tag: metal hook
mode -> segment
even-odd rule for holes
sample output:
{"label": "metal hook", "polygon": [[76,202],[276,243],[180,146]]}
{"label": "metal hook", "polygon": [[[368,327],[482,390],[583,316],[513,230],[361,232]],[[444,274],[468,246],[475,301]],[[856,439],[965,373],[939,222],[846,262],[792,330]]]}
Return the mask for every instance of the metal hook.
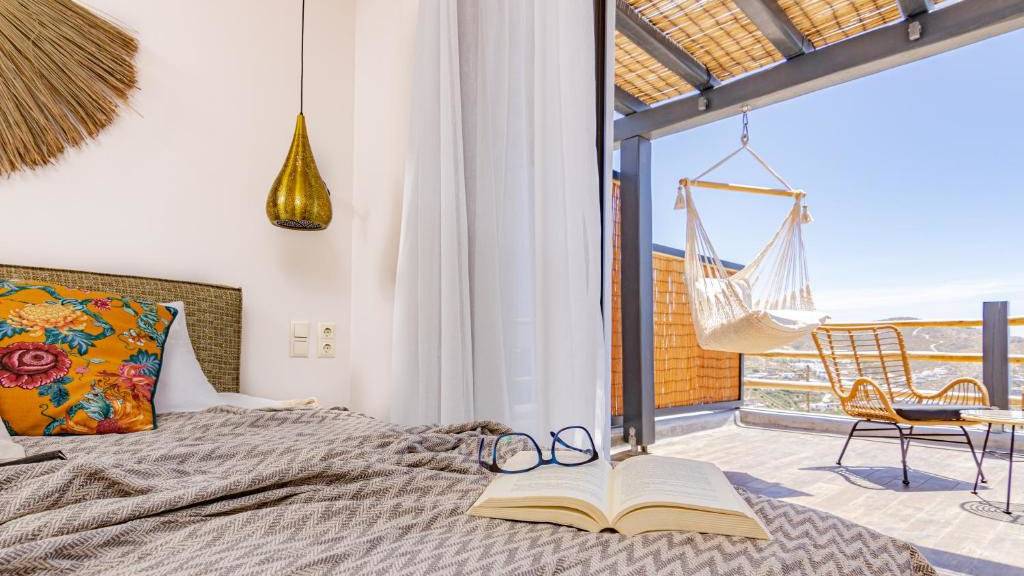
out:
{"label": "metal hook", "polygon": [[750,110],[750,105],[743,105],[741,109],[742,113],[742,131],[740,140],[742,145],[745,146],[749,143],[749,119],[748,114]]}

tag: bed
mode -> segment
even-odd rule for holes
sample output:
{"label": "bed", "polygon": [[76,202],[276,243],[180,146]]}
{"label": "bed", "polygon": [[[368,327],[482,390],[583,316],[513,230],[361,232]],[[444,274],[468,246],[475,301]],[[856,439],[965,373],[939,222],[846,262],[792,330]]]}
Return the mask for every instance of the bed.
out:
{"label": "bed", "polygon": [[[689,533],[656,533],[627,538],[614,533],[592,534],[565,527],[476,518],[464,513],[486,486],[491,474],[477,467],[475,449],[480,435],[506,431],[498,422],[471,422],[457,425],[401,427],[344,409],[252,410],[223,406],[200,412],[161,415],[156,431],[122,435],[18,439],[30,452],[63,449],[69,460],[0,468],[0,570],[5,574],[63,574],[71,572],[114,574],[406,574],[725,575],[927,575],[935,572],[913,546],[827,514],[754,494],[742,493],[775,537],[771,542]],[[196,353],[218,391],[237,392],[241,291],[229,287],[77,272],[0,266],[0,277],[20,277],[113,290],[158,301],[185,300],[191,317],[224,335],[215,351],[196,339]]]}

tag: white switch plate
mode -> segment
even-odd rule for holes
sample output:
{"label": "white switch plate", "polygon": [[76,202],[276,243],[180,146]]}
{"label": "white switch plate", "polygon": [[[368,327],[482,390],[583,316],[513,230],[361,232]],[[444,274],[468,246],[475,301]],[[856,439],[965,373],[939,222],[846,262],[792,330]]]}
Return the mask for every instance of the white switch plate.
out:
{"label": "white switch plate", "polygon": [[309,329],[310,323],[307,321],[292,321],[290,333],[292,339],[309,339]]}
{"label": "white switch plate", "polygon": [[290,344],[290,357],[309,357],[309,342],[303,339],[301,340],[292,340]]}
{"label": "white switch plate", "polygon": [[333,322],[320,322],[318,325],[318,330],[319,340],[324,341],[329,341],[333,342],[336,338],[336,324]]}
{"label": "white switch plate", "polygon": [[318,347],[318,358],[334,358],[336,353],[336,344],[332,341],[320,341]]}

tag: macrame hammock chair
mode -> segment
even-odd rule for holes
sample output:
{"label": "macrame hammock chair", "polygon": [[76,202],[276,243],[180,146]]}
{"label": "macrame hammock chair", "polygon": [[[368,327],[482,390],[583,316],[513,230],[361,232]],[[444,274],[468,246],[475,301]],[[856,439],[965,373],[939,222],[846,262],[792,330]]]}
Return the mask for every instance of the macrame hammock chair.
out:
{"label": "macrame hammock chair", "polygon": [[[802,225],[813,221],[804,202],[805,193],[792,187],[749,146],[747,114],[744,110],[741,146],[695,178],[680,180],[675,209],[687,211],[685,274],[692,317],[699,345],[702,349],[741,353],[761,353],[786,345],[807,335],[828,320],[828,316],[815,309],[807,268],[805,249],[802,236]],[[745,267],[738,271],[724,267],[703,224],[693,197],[693,188],[725,190],[793,198],[793,206],[775,235]],[[702,179],[742,152],[748,153],[781,185],[781,189],[706,181]]]}

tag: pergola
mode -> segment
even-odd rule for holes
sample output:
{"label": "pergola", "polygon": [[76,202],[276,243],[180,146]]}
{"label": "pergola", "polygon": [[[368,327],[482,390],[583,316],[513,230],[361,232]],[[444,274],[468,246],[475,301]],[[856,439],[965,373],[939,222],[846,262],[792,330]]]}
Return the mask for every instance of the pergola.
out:
{"label": "pergola", "polygon": [[[651,140],[739,114],[744,107],[759,108],[898,66],[1024,27],[1024,0],[605,0],[613,5],[597,0],[594,5],[604,10],[604,34],[597,33],[607,52],[614,50],[614,109],[624,116],[614,121],[613,140],[620,150],[623,407],[623,436],[642,446],[655,442],[654,399],[651,196]],[[913,102],[894,102],[907,110],[908,117],[913,115]],[[969,90],[969,79],[952,79]]]}

